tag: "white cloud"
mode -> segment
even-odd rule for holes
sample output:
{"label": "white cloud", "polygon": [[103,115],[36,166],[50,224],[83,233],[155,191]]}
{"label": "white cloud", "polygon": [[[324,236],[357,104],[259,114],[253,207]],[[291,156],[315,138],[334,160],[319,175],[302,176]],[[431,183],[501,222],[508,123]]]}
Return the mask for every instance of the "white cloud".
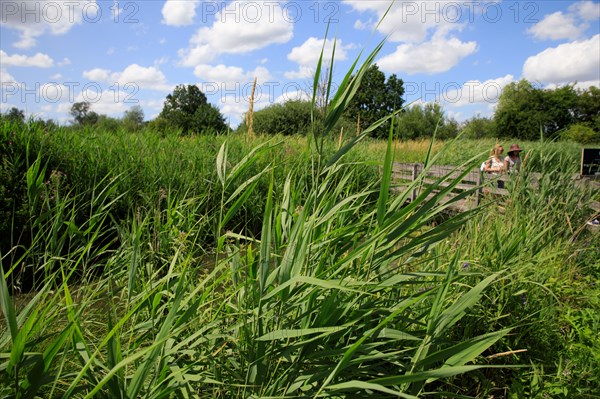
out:
{"label": "white cloud", "polygon": [[209,62],[221,54],[236,54],[247,53],[274,44],[286,43],[293,37],[293,21],[284,19],[287,15],[277,2],[239,2],[235,1],[228,4],[223,11],[216,13],[214,22],[211,27],[201,27],[190,40],[190,48],[180,50],[179,54],[182,60],[182,65],[191,67]]}
{"label": "white cloud", "polygon": [[162,11],[163,18],[162,23],[171,26],[185,26],[190,25],[193,23],[196,12],[196,8],[199,3],[199,0],[167,0],[163,6]]}
{"label": "white cloud", "polygon": [[[573,85],[574,88],[579,89],[585,90],[592,86],[599,87],[600,87],[600,79],[596,80],[595,80],[579,82],[579,81],[574,84],[572,82],[568,83],[567,84],[569,85]],[[552,83],[545,86],[544,87],[544,88],[549,89],[554,89],[565,86],[566,84],[560,84],[559,84]]]}
{"label": "white cloud", "polygon": [[576,41],[560,45],[556,47],[546,49],[540,53],[530,57],[525,62],[523,68],[523,77],[529,80],[558,84],[579,81],[595,81],[600,79],[600,34],[598,34],[587,40]]}
{"label": "white cloud", "polygon": [[476,80],[471,80],[466,82],[459,88],[453,90],[454,85],[446,85],[448,89],[443,91],[442,96],[443,103],[456,107],[474,104],[492,104],[497,102],[504,87],[515,80],[513,75],[509,74],[499,78],[487,80],[483,82]]}
{"label": "white cloud", "polygon": [[84,77],[93,81],[97,81],[109,83],[117,83],[121,85],[134,85],[139,89],[149,89],[168,92],[172,90],[172,86],[167,84],[165,75],[158,68],[153,66],[149,67],[143,67],[137,64],[131,64],[121,72],[112,72],[105,69],[97,68],[83,72]]}
{"label": "white cloud", "polygon": [[535,38],[539,40],[544,40],[548,39],[553,40],[569,39],[572,40],[577,39],[588,26],[585,24],[577,25],[575,16],[570,14],[564,14],[559,11],[552,14],[546,15],[543,19],[528,30],[528,32]]}
{"label": "white cloud", "polygon": [[430,41],[419,45],[413,44],[405,44],[399,45],[393,53],[381,58],[377,63],[382,71],[393,73],[402,72],[410,74],[422,73],[431,74],[443,72],[447,71],[458,64],[462,59],[474,53],[477,49],[477,43],[473,41],[467,42],[463,42],[456,38],[446,38],[436,36]]}
{"label": "white cloud", "polygon": [[361,30],[363,30],[372,29],[374,25],[373,24],[372,20],[364,21],[357,19],[354,24],[354,29]]}
{"label": "white cloud", "polygon": [[2,16],[0,24],[20,32],[20,40],[14,43],[13,46],[23,49],[31,48],[37,44],[37,37],[47,34],[58,35],[66,33],[75,25],[81,23],[84,18],[90,22],[96,21],[100,9],[94,0],[71,1],[67,0],[42,1],[38,0],[22,0],[20,1],[2,1]]}
{"label": "white cloud", "polygon": [[0,60],[3,66],[30,67],[35,67],[46,68],[54,66],[54,62],[52,58],[46,54],[40,53],[39,52],[32,56],[28,56],[15,54],[10,56],[2,50],[0,50]]}
{"label": "white cloud", "polygon": [[59,102],[68,101],[69,97],[72,92],[71,89],[61,84],[53,83],[45,83],[40,86],[38,90],[38,94],[40,99],[45,102],[51,103],[55,103]]}
{"label": "white cloud", "polygon": [[600,17],[600,3],[591,1],[577,1],[569,7],[569,11],[577,14],[581,18],[585,20],[593,21],[597,21]]}
{"label": "white cloud", "polygon": [[[90,87],[80,93],[74,97],[73,102],[81,102],[85,101],[90,103],[90,110],[97,113],[115,117],[119,117],[133,105],[131,104],[126,104],[124,101],[131,98],[131,94],[123,91],[112,91],[114,90],[97,92],[94,88]],[[56,107],[56,112],[61,113],[68,114],[71,108],[72,104],[71,102],[61,102]]]}
{"label": "white cloud", "polygon": [[[459,16],[453,12],[460,4],[449,0],[423,1],[417,2],[412,0],[406,1],[395,1],[388,12],[389,2],[383,1],[346,0],[342,1],[360,13],[371,12],[376,14],[377,21],[381,21],[377,29],[383,34],[388,35],[391,42],[402,42],[417,43],[425,41],[429,33],[442,29],[448,32],[454,29],[462,29],[462,24],[459,23]],[[369,24],[359,20],[353,25],[357,29],[365,29]],[[386,11],[387,13],[385,19],[381,20]]]}
{"label": "white cloud", "polygon": [[302,90],[298,90],[294,88],[289,89],[291,90],[286,90],[279,96],[275,99],[274,103],[284,103],[288,101],[296,101],[300,100],[305,101],[310,101],[313,97],[306,92]]}
{"label": "white cloud", "polygon": [[15,80],[5,69],[1,68],[0,69],[0,82],[8,84],[8,83],[12,83],[16,82]]}
{"label": "white cloud", "polygon": [[92,81],[103,81],[105,82],[110,80],[110,71],[105,69],[98,68],[94,68],[94,69],[88,71],[84,71],[83,74],[84,77]]}
{"label": "white cloud", "polygon": [[242,86],[248,84],[252,84],[255,77],[257,78],[257,82],[265,82],[271,79],[271,75],[267,69],[263,67],[258,67],[251,71],[244,71],[242,68],[233,66],[226,66],[222,64],[216,65],[200,64],[194,70],[194,75],[206,82],[216,83],[220,85],[227,84],[231,85],[238,84]]}
{"label": "white cloud", "polygon": [[[286,58],[300,65],[298,71],[290,71],[285,73],[285,77],[289,79],[304,78],[309,78],[313,76],[323,47],[323,40],[315,37],[310,37],[301,45],[293,48]],[[334,43],[334,39],[326,39],[323,54],[323,65],[328,65],[331,61]],[[337,61],[347,59],[347,53],[341,40],[337,40],[336,44],[335,59]]]}

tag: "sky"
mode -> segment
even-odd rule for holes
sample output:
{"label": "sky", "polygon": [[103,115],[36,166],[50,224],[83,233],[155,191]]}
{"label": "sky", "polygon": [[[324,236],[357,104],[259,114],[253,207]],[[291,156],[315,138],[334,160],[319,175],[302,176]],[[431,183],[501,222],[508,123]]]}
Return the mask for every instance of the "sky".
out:
{"label": "sky", "polygon": [[387,39],[375,62],[387,76],[394,74],[404,82],[406,104],[439,102],[450,117],[463,121],[475,115],[491,116],[503,86],[525,78],[541,89],[571,84],[581,89],[600,85],[600,2],[594,0],[498,1],[438,0],[393,2],[373,0],[349,1],[229,1],[179,0],[115,1],[93,0],[0,0],[0,112],[14,107],[24,110],[27,115],[69,124],[73,118],[68,113],[73,102],[88,101],[95,112],[119,118],[136,104],[143,109],[147,121],[160,114],[166,96],[179,84],[196,84],[207,96],[209,102],[218,107],[232,128],[239,124],[248,108],[253,80],[257,79],[254,110],[289,100],[308,98],[319,55],[324,47],[324,62],[331,62],[333,50],[333,83],[340,82],[361,52],[363,59],[382,39]]}

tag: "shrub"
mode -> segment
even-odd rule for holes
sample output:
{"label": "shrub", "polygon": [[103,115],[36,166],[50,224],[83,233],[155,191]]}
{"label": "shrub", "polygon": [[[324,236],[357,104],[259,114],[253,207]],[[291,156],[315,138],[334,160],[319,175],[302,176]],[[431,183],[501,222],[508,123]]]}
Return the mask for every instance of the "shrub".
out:
{"label": "shrub", "polygon": [[562,137],[564,139],[575,141],[582,144],[587,144],[596,142],[600,142],[600,132],[595,131],[591,128],[584,124],[575,124],[570,126],[567,130],[563,132]]}

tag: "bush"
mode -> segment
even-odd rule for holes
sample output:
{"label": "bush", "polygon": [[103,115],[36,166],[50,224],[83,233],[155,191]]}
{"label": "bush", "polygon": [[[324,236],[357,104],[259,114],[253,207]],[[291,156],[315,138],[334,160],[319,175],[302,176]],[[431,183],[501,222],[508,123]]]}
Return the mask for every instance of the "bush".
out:
{"label": "bush", "polygon": [[[309,101],[292,100],[281,104],[274,104],[267,107],[254,113],[253,131],[258,134],[281,134],[286,135],[299,134],[306,134],[310,132],[311,112],[312,105]],[[248,127],[244,121],[237,130],[244,132],[248,131]]]}
{"label": "bush", "polygon": [[570,126],[567,130],[563,132],[562,137],[564,139],[571,140],[583,144],[587,144],[596,142],[600,142],[600,132],[595,131],[591,128],[584,124],[575,124]]}

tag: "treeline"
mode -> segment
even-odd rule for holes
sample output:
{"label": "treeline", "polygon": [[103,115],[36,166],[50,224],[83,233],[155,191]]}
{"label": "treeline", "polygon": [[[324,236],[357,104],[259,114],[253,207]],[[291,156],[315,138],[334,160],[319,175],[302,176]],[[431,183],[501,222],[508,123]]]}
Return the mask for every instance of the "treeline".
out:
{"label": "treeline", "polygon": [[[493,115],[489,117],[478,115],[460,123],[446,113],[438,103],[404,104],[402,97],[404,93],[403,82],[392,75],[386,80],[375,64],[367,72],[358,94],[346,110],[338,131],[356,132],[367,127],[372,123],[396,110],[401,109],[394,121],[396,138],[407,140],[431,137],[434,133],[441,139],[456,137],[461,131],[465,138],[512,138],[524,140],[551,139],[564,139],[583,143],[600,142],[600,89],[594,86],[584,90],[576,89],[570,85],[549,89],[536,88],[526,80],[511,83],[504,88]],[[253,131],[264,134],[275,133],[290,134],[309,132],[312,103],[305,101],[290,101],[283,104],[275,104],[254,113]],[[387,138],[389,124],[385,124],[371,134],[375,137]],[[238,129],[244,131],[248,128],[243,122]],[[317,119],[320,112],[314,112]]]}
{"label": "treeline", "polygon": [[[435,133],[436,137],[443,139],[455,137],[462,132],[465,138],[512,138],[524,140],[551,139],[562,139],[585,143],[600,142],[600,89],[593,86],[585,90],[577,89],[571,85],[555,88],[539,89],[526,80],[511,83],[504,87],[492,118],[479,115],[460,123],[446,113],[438,103],[405,104],[403,81],[395,75],[387,77],[378,68],[376,64],[367,70],[362,79],[360,88],[352,100],[347,106],[334,131],[345,136],[357,134],[375,122],[397,111],[394,121],[395,136],[400,139],[407,140],[431,137]],[[142,107],[134,106],[119,119],[97,114],[87,102],[74,103],[70,110],[73,128],[94,127],[109,131],[124,130],[134,132],[146,129],[161,133],[172,132],[177,135],[214,134],[224,133],[231,130],[218,108],[209,103],[204,93],[195,85],[179,85],[167,96],[161,113],[153,121],[145,122]],[[295,100],[274,104],[253,113],[251,119],[246,114],[244,120],[253,120],[252,131],[259,134],[308,134],[313,129],[319,132],[322,116],[326,114],[329,99],[322,90],[318,90],[314,107],[311,101]],[[25,119],[23,111],[13,108],[0,117],[23,123]],[[391,119],[370,133],[374,138],[387,138]],[[249,127],[245,121],[234,130],[240,133],[248,132]],[[56,122],[39,120],[49,128],[57,126]]]}

